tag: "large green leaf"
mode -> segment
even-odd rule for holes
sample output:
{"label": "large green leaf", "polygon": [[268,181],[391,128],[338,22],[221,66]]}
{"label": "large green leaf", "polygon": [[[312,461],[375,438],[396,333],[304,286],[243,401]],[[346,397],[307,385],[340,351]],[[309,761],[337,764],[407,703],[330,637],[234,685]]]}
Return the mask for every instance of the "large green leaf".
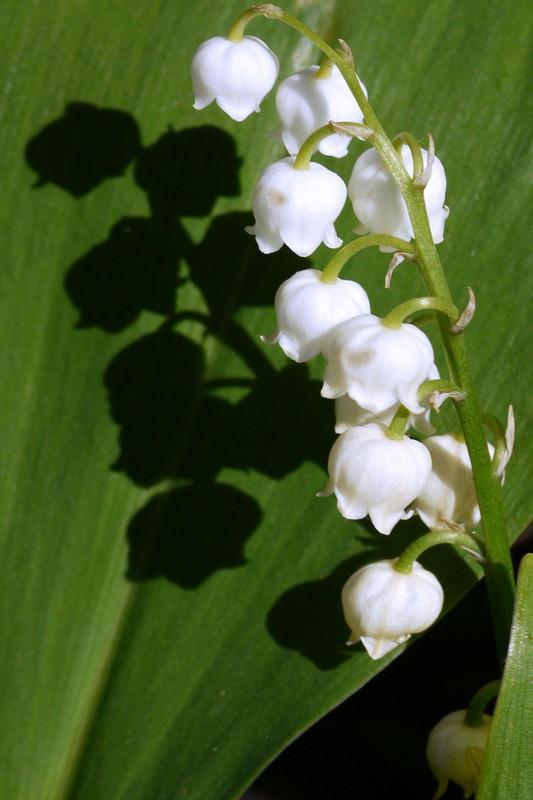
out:
{"label": "large green leaf", "polygon": [[533,555],[527,553],[521,564],[517,589],[517,597],[510,644],[503,678],[499,694],[483,768],[478,800],[505,800],[511,795],[514,800],[529,800],[533,793],[533,765],[531,757],[531,743],[533,735],[533,693],[531,687],[531,676],[533,669]]}
{"label": "large green leaf", "polygon": [[[358,649],[347,651],[338,595],[346,576],[370,558],[394,555],[418,528],[409,522],[386,539],[339,518],[334,502],[313,497],[324,484],[328,449],[333,441],[331,407],[319,397],[320,367],[290,366],[276,349],[263,347],[257,337],[273,327],[272,301],[277,285],[303,263],[286,252],[263,258],[244,231],[256,174],[280,152],[264,133],[276,124],[272,97],[264,101],[264,112],[237,126],[215,107],[194,113],[187,63],[198,43],[227,29],[242,7],[235,2],[140,0],[4,0],[0,9],[4,43],[0,140],[2,157],[2,467],[1,698],[4,733],[0,794],[9,800],[186,797],[204,800],[236,797],[268,760],[294,736],[383,668]],[[340,0],[289,6],[330,40],[348,39],[377,111],[389,131],[432,132],[448,173],[451,213],[441,251],[458,304],[466,302],[466,285],[474,286],[479,309],[467,335],[485,408],[502,416],[512,400],[518,417],[518,448],[505,480],[512,537],[532,518],[531,496],[524,480],[533,453],[524,433],[531,422],[528,300],[532,289],[531,167],[531,18],[526,0],[480,6],[476,0],[378,0],[365,4]],[[365,284],[378,314],[421,289],[408,265],[396,272],[390,296],[383,291],[384,256],[363,256],[348,271]],[[289,29],[262,19],[252,29],[278,52],[284,75],[315,60],[314,50]],[[444,583],[451,605],[479,575],[470,561],[448,551],[427,559]],[[347,208],[337,228],[347,238],[354,222]],[[319,251],[311,262],[322,267],[327,253]]]}

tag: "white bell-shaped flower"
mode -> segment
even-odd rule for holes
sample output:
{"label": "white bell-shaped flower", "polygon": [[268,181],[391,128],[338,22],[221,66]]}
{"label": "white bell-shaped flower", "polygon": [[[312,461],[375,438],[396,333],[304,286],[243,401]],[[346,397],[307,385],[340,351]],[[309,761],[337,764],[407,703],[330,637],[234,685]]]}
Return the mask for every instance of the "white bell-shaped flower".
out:
{"label": "white bell-shaped flower", "polygon": [[398,573],[394,567],[397,558],[368,564],[352,575],[342,590],[342,602],[345,618],[351,632],[348,644],[361,641],[372,659],[379,659],[414,634],[423,631],[433,624],[441,612],[443,603],[443,590],[437,578],[415,561],[410,573]]}
{"label": "white bell-shaped flower", "polygon": [[431,471],[431,456],[422,443],[404,436],[400,439],[389,438],[385,427],[377,423],[370,423],[359,427],[351,428],[337,438],[330,452],[328,463],[329,480],[325,488],[318,496],[336,495],[338,511],[347,519],[362,519],[368,515],[376,529],[381,533],[388,535],[399,520],[411,518],[413,511],[405,511],[421,491]]}
{"label": "white bell-shaped flower", "polygon": [[434,355],[430,341],[420,329],[410,323],[404,323],[398,328],[389,328],[383,324],[383,320],[373,315],[362,315],[338,325],[332,332],[326,343],[325,353],[328,362],[321,395],[333,399],[348,394],[363,409],[379,414],[400,403],[414,414],[422,414],[427,410],[419,403],[417,395],[420,384],[427,380],[434,365]]}
{"label": "white bell-shaped flower", "polygon": [[[428,527],[433,530],[459,526],[475,528],[480,524],[481,516],[469,453],[466,445],[462,438],[452,433],[425,438],[424,444],[431,454],[432,462],[432,470],[427,482],[413,504],[413,508]],[[489,451],[492,457],[495,448],[489,443]]]}
{"label": "white bell-shaped flower", "polygon": [[482,766],[493,717],[486,714],[482,714],[482,724],[474,727],[465,723],[466,710],[462,709],[449,713],[433,728],[429,736],[426,753],[429,765],[438,782],[438,787],[434,799],[442,797],[450,780],[459,785],[464,791],[464,797],[467,798],[477,792]]}
{"label": "white bell-shaped flower", "polygon": [[[401,403],[377,413],[362,408],[349,395],[345,394],[335,400],[335,432],[340,434],[345,432],[348,428],[366,424],[370,422],[377,422],[389,426]],[[420,402],[425,410],[419,414],[410,414],[406,427],[412,427],[420,433],[427,435],[434,433],[435,429],[431,424],[430,417],[431,409],[428,396]],[[437,368],[434,364],[428,375],[427,380],[437,380],[440,376]]]}
{"label": "white bell-shaped flower", "polygon": [[284,243],[300,257],[310,256],[323,241],[329,248],[338,248],[343,242],[337,235],[333,223],[340,213],[345,202],[347,192],[345,184],[339,176],[317,163],[311,162],[308,169],[294,169],[295,157],[290,156],[274,163],[263,170],[254,189],[253,206],[255,225],[245,228],[248,233],[255,235],[260,250],[264,253],[271,253],[280,249]]}
{"label": "white bell-shaped flower", "polygon": [[[392,235],[408,241],[413,237],[414,233],[405,202],[395,181],[376,149],[372,148],[363,153],[356,161],[348,185],[348,193],[360,225],[357,229],[358,233],[371,233]],[[446,176],[441,162],[436,156],[432,165],[431,176],[423,191],[432,235],[435,243],[440,243],[443,239],[444,224],[449,212],[448,208],[444,206],[446,186]],[[410,175],[413,175],[413,159],[409,146],[405,144],[402,147],[402,159]],[[427,166],[427,151],[422,148],[423,164]],[[383,246],[382,250],[391,249]]]}
{"label": "white bell-shaped flower", "polygon": [[359,314],[370,312],[370,304],[365,290],[356,282],[337,278],[334,284],[324,283],[321,279],[322,272],[315,269],[306,269],[296,273],[279,287],[275,297],[275,306],[277,318],[277,328],[269,337],[261,337],[263,341],[270,344],[278,343],[288,357],[297,362],[305,362],[317,355],[322,349],[323,342],[336,325]]}
{"label": "white bell-shaped flower", "polygon": [[191,72],[195,97],[194,108],[200,110],[206,107],[214,100],[220,108],[236,121],[242,121],[254,111],[259,112],[261,102],[274,85],[279,72],[279,63],[277,57],[264,42],[256,37],[245,35],[241,41],[234,41],[222,36],[216,36],[202,43],[194,54],[191,65]]}
{"label": "white bell-shaped flower", "polygon": [[[288,77],[279,85],[276,95],[276,105],[282,126],[271,134],[272,138],[282,141],[291,155],[296,155],[304,141],[317,129],[328,124],[330,120],[363,123],[363,114],[337,66],[333,65],[331,72],[327,77],[322,77],[316,64]],[[333,133],[320,141],[317,149],[325,155],[339,157],[346,156],[351,137],[345,134]]]}

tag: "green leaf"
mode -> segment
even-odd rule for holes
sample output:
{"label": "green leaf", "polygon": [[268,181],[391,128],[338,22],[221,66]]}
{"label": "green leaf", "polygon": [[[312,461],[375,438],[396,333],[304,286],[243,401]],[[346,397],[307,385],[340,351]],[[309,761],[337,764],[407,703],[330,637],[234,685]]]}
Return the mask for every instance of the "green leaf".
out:
{"label": "green leaf", "polygon": [[529,800],[533,793],[533,766],[531,756],[531,743],[533,735],[533,693],[531,683],[533,665],[533,555],[529,554],[522,559],[519,575],[515,611],[508,654],[502,682],[494,715],[491,732],[484,761],[480,786],[477,796],[479,800],[506,800],[512,786],[512,798],[518,800]]}
{"label": "green leaf", "polygon": [[[141,0],[4,0],[0,9],[1,28],[8,33],[0,69],[2,182],[1,363],[2,472],[0,537],[3,577],[0,587],[2,748],[0,796],[9,800],[126,800],[186,797],[196,800],[235,798],[272,757],[301,731],[368,680],[389,661],[372,663],[358,646],[348,651],[338,595],[348,575],[370,559],[394,556],[421,527],[409,521],[387,538],[374,535],[367,524],[340,520],[333,500],[313,496],[324,486],[328,451],[334,439],[331,406],[319,396],[321,367],[289,365],[281,353],[258,340],[274,326],[273,297],[278,284],[305,263],[285,251],[264,258],[242,228],[249,223],[252,188],[261,168],[281,155],[264,133],[276,125],[273,96],[263,102],[264,113],[237,125],[214,106],[194,112],[188,65],[199,42],[227,30],[243,7],[236,2]],[[479,8],[478,0],[377,0],[368,4],[329,0],[287,6],[331,41],[347,39],[375,107],[390,134],[409,129],[422,140],[430,129],[448,173],[450,214],[441,250],[457,305],[465,304],[467,284],[475,290],[479,309],[466,334],[484,408],[504,418],[509,401],[516,405],[518,446],[505,478],[512,539],[533,517],[531,495],[523,479],[531,464],[530,331],[524,304],[533,291],[531,205],[531,13],[525,0]],[[346,271],[365,285],[378,314],[421,290],[408,264],[396,271],[389,295],[382,288],[388,259],[375,252],[361,257]],[[256,20],[251,30],[278,52],[284,76],[315,61],[316,54],[295,32],[267,20]],[[480,576],[471,558],[445,551],[424,560],[445,584],[448,607]],[[355,221],[347,206],[337,229],[346,240]],[[328,252],[320,249],[310,262],[321,267]],[[352,164],[338,165],[346,179]]]}

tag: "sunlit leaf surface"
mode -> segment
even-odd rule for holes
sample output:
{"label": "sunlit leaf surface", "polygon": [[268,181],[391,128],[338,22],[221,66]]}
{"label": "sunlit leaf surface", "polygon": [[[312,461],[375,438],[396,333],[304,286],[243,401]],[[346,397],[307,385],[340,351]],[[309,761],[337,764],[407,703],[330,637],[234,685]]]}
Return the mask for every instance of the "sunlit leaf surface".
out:
{"label": "sunlit leaf surface", "polygon": [[[2,233],[1,306],[2,375],[1,662],[2,756],[0,796],[9,800],[126,800],[184,797],[201,800],[233,799],[288,741],[380,670],[357,646],[348,652],[338,597],[345,578],[370,558],[393,556],[420,528],[407,522],[387,538],[338,517],[333,498],[318,500],[333,435],[331,404],[319,396],[321,365],[295,366],[258,338],[273,328],[272,298],[280,282],[305,264],[324,265],[325,250],[304,263],[285,250],[263,257],[243,228],[250,223],[251,190],[260,169],[282,153],[264,132],[276,126],[273,97],[264,100],[264,113],[237,125],[215,107],[193,112],[188,63],[198,43],[227,29],[242,7],[234,1],[3,0],[0,15],[4,37],[1,80]],[[445,0],[324,1],[287,6],[330,40],[347,39],[377,112],[391,134],[408,129],[422,140],[430,130],[447,170],[450,215],[441,252],[458,305],[466,303],[468,284],[475,289],[479,308],[467,335],[484,408],[502,417],[512,401],[518,418],[518,446],[505,478],[511,536],[516,537],[533,515],[528,475],[532,454],[526,431],[532,421],[529,299],[532,293],[531,158],[531,13],[525,0],[510,3]],[[378,314],[422,289],[411,267],[398,269],[389,295],[382,288],[387,259],[378,253],[361,256],[346,272],[364,283]],[[314,62],[318,55],[293,31],[260,19],[252,27],[279,54],[283,75]],[[470,560],[448,551],[425,559],[446,585],[448,604],[464,593],[478,575]],[[345,239],[355,223],[347,207],[337,227]]]}

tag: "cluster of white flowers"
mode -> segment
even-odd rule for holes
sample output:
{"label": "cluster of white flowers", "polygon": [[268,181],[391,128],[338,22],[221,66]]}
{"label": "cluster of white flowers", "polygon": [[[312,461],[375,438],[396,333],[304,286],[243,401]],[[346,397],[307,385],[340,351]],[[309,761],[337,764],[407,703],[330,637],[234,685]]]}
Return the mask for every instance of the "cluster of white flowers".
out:
{"label": "cluster of white flowers", "polygon": [[[327,362],[321,395],[335,400],[337,437],[328,461],[329,480],[321,495],[335,495],[340,513],[349,520],[369,517],[377,531],[387,535],[399,521],[416,513],[431,530],[476,527],[480,517],[468,452],[463,440],[451,434],[430,436],[423,441],[407,436],[393,420],[398,419],[425,436],[432,433],[427,399],[419,397],[420,385],[439,378],[431,342],[415,324],[393,322],[372,315],[367,294],[359,284],[306,268],[282,283],[275,296],[276,330],[262,341],[279,344],[289,358],[302,363],[322,354]],[[273,253],[285,244],[299,256],[310,256],[322,242],[332,249],[342,245],[334,226],[348,195],[359,223],[357,231],[400,238],[406,243],[415,236],[403,196],[377,150],[369,148],[356,161],[347,186],[335,172],[309,160],[315,151],[337,158],[347,156],[350,135],[364,130],[364,115],[338,68],[327,60],[320,66],[312,66],[282,81],[275,97],[281,124],[272,136],[284,145],[289,155],[262,170],[253,194],[254,225],[248,228],[263,253]],[[366,566],[350,578],[343,592],[344,614],[352,632],[350,643],[361,640],[372,658],[379,658],[407,638],[431,625],[442,609],[443,595],[437,579],[415,561],[410,571],[397,571],[392,560]],[[255,111],[277,79],[278,59],[264,43],[254,37],[213,37],[198,48],[192,64],[196,109],[214,101],[236,121]],[[448,210],[444,203],[446,180],[443,166],[434,153],[419,149],[416,158],[411,146],[401,140],[398,152],[407,172],[421,186],[434,242],[441,243]],[[331,120],[340,123],[341,131],[326,127]],[[392,250],[385,241],[381,249]]]}

